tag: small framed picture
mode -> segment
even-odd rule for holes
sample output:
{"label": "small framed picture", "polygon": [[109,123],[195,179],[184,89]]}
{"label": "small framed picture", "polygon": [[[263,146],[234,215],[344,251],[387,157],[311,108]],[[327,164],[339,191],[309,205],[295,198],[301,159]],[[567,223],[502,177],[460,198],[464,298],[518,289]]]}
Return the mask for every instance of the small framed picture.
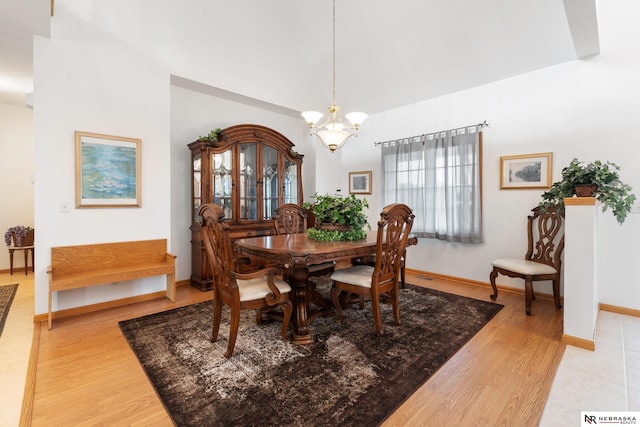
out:
{"label": "small framed picture", "polygon": [[371,185],[372,171],[360,171],[358,172],[349,172],[349,194],[371,194]]}
{"label": "small framed picture", "polygon": [[80,208],[89,207],[141,207],[140,166],[140,139],[105,135],[75,131],[76,151],[76,207]]}
{"label": "small framed picture", "polygon": [[500,189],[549,189],[552,184],[552,152],[542,153],[520,155],[504,156],[500,157]]}

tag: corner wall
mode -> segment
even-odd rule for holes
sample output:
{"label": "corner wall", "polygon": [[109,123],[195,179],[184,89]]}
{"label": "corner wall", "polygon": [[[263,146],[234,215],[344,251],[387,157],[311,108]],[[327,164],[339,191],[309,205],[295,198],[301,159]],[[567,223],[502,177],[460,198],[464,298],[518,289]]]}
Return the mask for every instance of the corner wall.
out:
{"label": "corner wall", "polygon": [[[34,157],[35,185],[35,227],[37,231],[35,286],[35,314],[47,312],[48,290],[47,266],[50,262],[50,247],[56,246],[163,238],[168,238],[171,252],[170,182],[170,145],[169,72],[159,64],[152,62],[138,52],[103,34],[94,32],[91,26],[61,8],[52,22],[51,39],[36,37],[34,41]],[[75,208],[75,130],[141,139],[141,184],[142,206],[125,208]],[[105,285],[62,292],[53,301],[53,311],[164,290],[164,277],[155,277],[111,285]],[[64,202],[73,206],[69,213],[63,213],[60,206]]]}

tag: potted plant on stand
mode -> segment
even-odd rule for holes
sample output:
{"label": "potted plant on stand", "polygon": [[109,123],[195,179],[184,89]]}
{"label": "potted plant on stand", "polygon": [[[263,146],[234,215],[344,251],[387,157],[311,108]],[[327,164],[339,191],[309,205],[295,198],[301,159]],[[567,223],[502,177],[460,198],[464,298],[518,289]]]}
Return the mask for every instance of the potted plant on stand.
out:
{"label": "potted plant on stand", "polygon": [[567,167],[562,169],[562,180],[553,183],[550,189],[542,194],[542,201],[538,205],[544,210],[555,209],[560,211],[564,209],[564,198],[576,196],[581,197],[595,197],[602,205],[605,212],[609,207],[617,220],[621,225],[631,210],[632,205],[636,199],[631,187],[621,181],[619,175],[620,168],[616,163],[596,161],[589,163],[582,162],[574,158]]}
{"label": "potted plant on stand", "polygon": [[307,230],[307,234],[311,239],[328,241],[351,240],[360,240],[366,238],[365,226],[370,229],[364,209],[370,207],[365,199],[359,199],[353,193],[349,196],[343,196],[339,194],[331,195],[321,195],[315,194],[311,197],[315,200],[313,204],[305,203],[302,206],[312,212],[315,218],[315,225]]}
{"label": "potted plant on stand", "polygon": [[19,225],[8,228],[4,236],[5,243],[7,246],[11,246],[12,240],[15,247],[32,246],[34,242],[34,229],[29,226],[23,226]]}

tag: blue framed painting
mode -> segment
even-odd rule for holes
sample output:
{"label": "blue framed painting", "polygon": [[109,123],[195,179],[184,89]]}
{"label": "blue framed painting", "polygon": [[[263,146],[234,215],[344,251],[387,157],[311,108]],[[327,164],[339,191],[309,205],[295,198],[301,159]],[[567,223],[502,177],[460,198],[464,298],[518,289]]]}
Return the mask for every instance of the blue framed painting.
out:
{"label": "blue framed painting", "polygon": [[141,207],[140,169],[140,139],[106,135],[75,131],[76,147],[76,207]]}

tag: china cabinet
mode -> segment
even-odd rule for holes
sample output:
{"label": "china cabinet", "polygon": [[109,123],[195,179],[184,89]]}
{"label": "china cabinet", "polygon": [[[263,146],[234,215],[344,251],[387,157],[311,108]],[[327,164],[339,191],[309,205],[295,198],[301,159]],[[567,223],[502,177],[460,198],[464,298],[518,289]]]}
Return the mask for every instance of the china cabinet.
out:
{"label": "china cabinet", "polygon": [[191,284],[202,290],[212,289],[212,276],[207,264],[200,232],[203,220],[198,214],[201,204],[214,203],[222,207],[225,213],[225,221],[229,224],[231,239],[274,234],[273,216],[277,207],[286,203],[301,204],[303,199],[301,173],[303,156],[292,150],[294,144],[277,131],[260,125],[244,124],[226,128],[218,134],[218,141],[198,140],[187,145],[191,152],[192,180],[191,217],[192,269]]}

